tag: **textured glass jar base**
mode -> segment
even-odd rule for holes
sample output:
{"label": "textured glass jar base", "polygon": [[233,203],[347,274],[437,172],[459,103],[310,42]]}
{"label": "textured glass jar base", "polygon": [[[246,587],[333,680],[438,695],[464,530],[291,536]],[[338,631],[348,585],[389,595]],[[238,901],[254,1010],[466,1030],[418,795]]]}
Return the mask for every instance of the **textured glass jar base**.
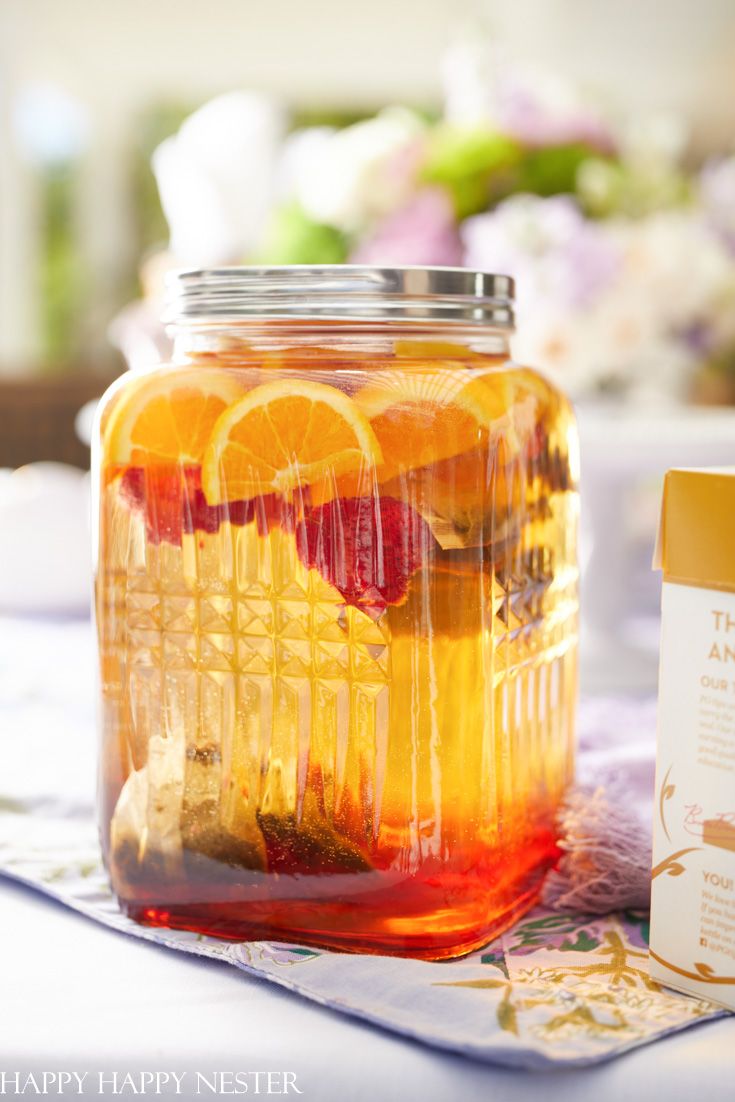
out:
{"label": "textured glass jar base", "polygon": [[[252,877],[253,883],[236,885],[218,888],[214,881],[200,891],[200,901],[191,901],[192,886],[156,891],[153,886],[135,899],[119,897],[120,908],[135,921],[148,926],[187,930],[231,941],[266,940],[293,942],[318,948],[373,954],[399,955],[432,961],[460,957],[480,948],[504,931],[536,902],[546,873],[559,855],[550,832],[531,846],[524,846],[521,868],[516,859],[501,863],[494,885],[479,879],[472,872],[405,877],[383,872],[351,877],[323,878],[309,885],[309,896],[303,896],[303,877]],[[359,881],[352,890],[344,884],[349,878]]]}

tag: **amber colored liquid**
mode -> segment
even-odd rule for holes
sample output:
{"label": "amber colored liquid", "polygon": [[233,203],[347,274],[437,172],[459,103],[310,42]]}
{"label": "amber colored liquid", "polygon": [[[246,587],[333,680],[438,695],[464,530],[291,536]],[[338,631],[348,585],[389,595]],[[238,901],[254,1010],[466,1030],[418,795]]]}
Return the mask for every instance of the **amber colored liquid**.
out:
{"label": "amber colored liquid", "polygon": [[[186,524],[174,539],[152,538],[139,500],[132,502],[124,472],[102,460],[98,600],[103,702],[102,801],[103,838],[113,886],[124,910],[140,922],[183,928],[235,939],[260,938],[436,959],[460,955],[486,942],[536,899],[544,873],[556,858],[554,815],[571,773],[576,664],[577,571],[573,425],[566,403],[529,372],[500,368],[497,373],[512,401],[525,402],[525,437],[507,448],[499,437],[473,451],[401,473],[370,491],[381,500],[399,501],[421,519],[420,555],[399,598],[378,609],[348,602],[299,552],[298,517],[285,505]],[[321,367],[323,381],[354,392],[356,371]],[[154,492],[141,471],[137,497]]]}

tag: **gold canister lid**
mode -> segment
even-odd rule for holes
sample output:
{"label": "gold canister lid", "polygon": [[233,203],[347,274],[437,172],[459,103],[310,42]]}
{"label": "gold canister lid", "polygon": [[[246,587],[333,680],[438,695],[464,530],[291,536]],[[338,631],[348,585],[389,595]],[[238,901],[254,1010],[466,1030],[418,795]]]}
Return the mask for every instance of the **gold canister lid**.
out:
{"label": "gold canister lid", "polygon": [[735,591],[735,467],[729,468],[677,468],[669,470],[665,477],[661,514],[653,567],[663,570],[663,581],[706,588]]}

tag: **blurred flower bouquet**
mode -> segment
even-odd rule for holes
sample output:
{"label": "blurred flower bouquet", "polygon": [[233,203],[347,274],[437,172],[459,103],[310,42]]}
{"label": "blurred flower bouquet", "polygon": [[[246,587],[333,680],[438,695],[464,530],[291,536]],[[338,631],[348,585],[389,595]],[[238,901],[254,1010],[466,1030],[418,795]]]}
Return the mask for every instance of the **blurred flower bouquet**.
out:
{"label": "blurred flower bouquet", "polygon": [[[518,331],[513,354],[550,372],[575,397],[600,394],[735,401],[735,156],[688,172],[682,165],[685,137],[674,119],[621,121],[557,79],[509,62],[478,43],[455,46],[444,59],[444,112],[435,120],[396,106],[350,126],[291,129],[286,111],[272,101],[251,93],[232,93],[207,103],[155,151],[153,166],[171,233],[169,253],[155,262],[151,284],[157,287],[161,268],[239,263],[283,264],[462,265],[511,274],[518,279]],[[148,353],[161,342],[149,340]]]}

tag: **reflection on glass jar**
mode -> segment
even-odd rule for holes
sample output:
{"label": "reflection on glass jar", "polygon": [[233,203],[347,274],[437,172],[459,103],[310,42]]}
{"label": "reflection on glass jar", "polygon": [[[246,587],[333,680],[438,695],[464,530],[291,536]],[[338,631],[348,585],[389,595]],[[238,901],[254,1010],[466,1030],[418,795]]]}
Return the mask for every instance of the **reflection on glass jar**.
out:
{"label": "reflection on glass jar", "polygon": [[577,627],[576,436],[568,402],[538,375],[509,361],[510,281],[463,271],[336,269],[234,269],[178,276],[171,312],[178,332],[174,364],[124,378],[108,393],[99,418],[97,599],[102,691],[101,811],[105,856],[122,909],[139,921],[237,938],[265,938],[437,959],[462,954],[484,943],[534,901],[545,871],[556,857],[554,816],[572,769]]}

